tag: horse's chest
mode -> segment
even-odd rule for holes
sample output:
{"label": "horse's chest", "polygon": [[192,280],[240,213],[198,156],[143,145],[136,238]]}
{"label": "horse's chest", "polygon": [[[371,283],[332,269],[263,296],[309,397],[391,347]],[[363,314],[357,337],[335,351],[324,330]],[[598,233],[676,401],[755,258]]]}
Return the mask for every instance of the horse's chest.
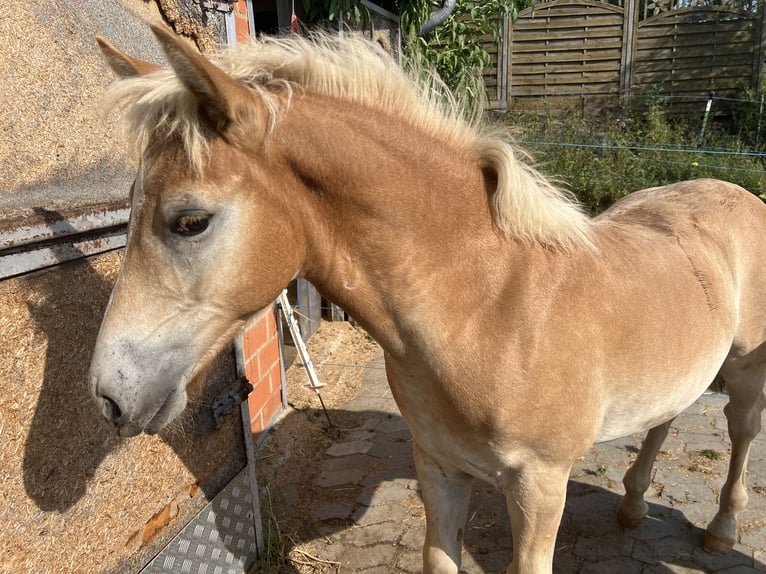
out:
{"label": "horse's chest", "polygon": [[420,369],[395,367],[387,363],[389,382],[398,406],[415,440],[421,448],[438,460],[449,463],[471,474],[489,482],[495,482],[503,468],[502,457],[495,449],[496,444],[486,422],[489,406],[479,388],[468,391],[425,373]]}

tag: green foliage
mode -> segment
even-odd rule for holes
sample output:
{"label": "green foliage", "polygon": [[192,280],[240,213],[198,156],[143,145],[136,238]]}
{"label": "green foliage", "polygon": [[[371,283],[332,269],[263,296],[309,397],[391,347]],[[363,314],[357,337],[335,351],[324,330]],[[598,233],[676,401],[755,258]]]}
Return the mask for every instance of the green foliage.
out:
{"label": "green foliage", "polygon": [[739,138],[749,146],[759,149],[763,147],[763,132],[766,128],[763,124],[764,98],[763,100],[764,89],[758,91],[740,80],[737,83],[737,99],[729,107],[733,125]]}
{"label": "green foliage", "polygon": [[707,128],[704,148],[698,149],[703,114],[679,118],[670,115],[664,99],[657,97],[649,100],[649,104],[630,113],[606,113],[598,118],[585,118],[576,110],[551,110],[542,114],[509,114],[501,121],[513,127],[521,146],[531,152],[541,170],[564,184],[594,214],[601,212],[618,199],[634,190],[702,177],[709,177],[735,182],[766,200],[766,157],[751,153],[737,134],[730,119],[710,123]]}
{"label": "green foliage", "polygon": [[372,27],[372,20],[368,9],[358,0],[303,0],[303,5],[310,23],[314,25],[323,25],[328,26],[341,20],[345,22],[350,23],[354,26],[368,29]]}
{"label": "green foliage", "polygon": [[518,12],[518,3],[514,0],[457,0],[455,8],[449,19],[425,36],[419,36],[419,30],[431,15],[433,6],[442,4],[426,0],[413,0],[401,3],[401,21],[405,40],[404,45],[408,58],[421,68],[435,70],[448,87],[455,93],[470,102],[485,96],[480,78],[483,69],[491,65],[491,57],[484,47],[482,39],[489,38],[498,43],[502,43],[502,23],[504,14],[511,14],[513,18]]}
{"label": "green foliage", "polygon": [[714,461],[718,461],[722,459],[722,454],[718,451],[710,449],[708,449],[701,451],[702,455],[710,460]]}
{"label": "green foliage", "polygon": [[262,513],[264,544],[264,548],[255,564],[251,566],[248,572],[262,574],[278,574],[284,571],[288,555],[288,550],[285,538],[280,529],[279,522],[274,511],[275,504],[272,500],[270,491],[268,487],[264,487],[266,498],[263,502]]}
{"label": "green foliage", "polygon": [[[400,14],[404,49],[407,59],[419,68],[436,72],[452,92],[469,103],[485,96],[480,77],[483,69],[491,65],[491,58],[482,43],[488,39],[501,44],[504,40],[502,26],[504,15],[509,14],[514,20],[519,10],[531,4],[533,0],[457,0],[455,9],[447,20],[424,37],[418,34],[436,8],[441,7],[442,2],[435,0],[391,0],[386,7]],[[361,28],[369,29],[373,26],[369,10],[358,0],[303,0],[310,24],[327,26],[337,23],[339,19]]]}

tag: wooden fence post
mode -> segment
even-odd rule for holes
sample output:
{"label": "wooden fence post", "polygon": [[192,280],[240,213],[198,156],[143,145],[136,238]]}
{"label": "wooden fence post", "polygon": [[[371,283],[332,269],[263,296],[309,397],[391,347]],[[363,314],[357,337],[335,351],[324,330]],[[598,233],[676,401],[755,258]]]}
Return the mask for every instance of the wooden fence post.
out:
{"label": "wooden fence post", "polygon": [[761,83],[763,79],[764,61],[764,48],[766,48],[766,19],[764,16],[764,9],[766,9],[766,2],[763,0],[758,0],[757,5],[757,14],[756,23],[757,29],[754,35],[753,58],[753,65],[752,86],[756,94],[762,94]]}
{"label": "wooden fence post", "polygon": [[636,41],[635,42],[639,18],[638,17],[638,6],[639,2],[636,0],[626,0],[624,7],[623,32],[621,61],[620,78],[620,90],[624,104],[630,97],[633,78],[632,68],[635,59]]}
{"label": "wooden fence post", "polygon": [[306,280],[300,278],[296,280],[297,288],[297,299],[300,330],[304,340],[308,340],[318,328],[321,323],[321,297],[314,286]]}

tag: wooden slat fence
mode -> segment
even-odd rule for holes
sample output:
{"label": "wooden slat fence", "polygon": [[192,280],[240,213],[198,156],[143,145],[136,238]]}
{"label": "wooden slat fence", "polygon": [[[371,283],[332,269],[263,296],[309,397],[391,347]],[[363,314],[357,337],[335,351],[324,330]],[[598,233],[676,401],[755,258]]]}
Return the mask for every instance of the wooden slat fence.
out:
{"label": "wooden slat fence", "polygon": [[732,96],[736,94],[738,81],[750,87],[758,77],[760,36],[757,16],[752,13],[720,6],[699,8],[687,8],[663,12],[639,22],[634,55],[633,83],[639,93],[650,89],[675,96],[701,96],[712,90],[721,96]]}
{"label": "wooden slat fence", "polygon": [[489,71],[490,105],[496,109],[536,109],[561,99],[579,99],[598,106],[604,99],[652,92],[675,97],[701,97],[714,90],[718,96],[734,96],[740,86],[757,89],[761,80],[763,53],[763,0],[759,0],[758,11],[731,6],[664,7],[652,15],[644,8],[639,10],[638,0],[611,3],[594,0],[551,0],[538,3],[522,12],[505,37],[509,39],[503,49],[493,48],[493,68]]}

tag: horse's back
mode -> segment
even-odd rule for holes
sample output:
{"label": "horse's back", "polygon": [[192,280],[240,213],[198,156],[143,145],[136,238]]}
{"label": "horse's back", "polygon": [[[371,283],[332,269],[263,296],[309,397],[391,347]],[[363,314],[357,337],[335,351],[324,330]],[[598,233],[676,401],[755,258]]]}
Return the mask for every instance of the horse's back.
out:
{"label": "horse's back", "polygon": [[750,192],[735,184],[719,180],[709,179],[698,179],[636,191],[622,198],[594,221],[606,222],[606,221],[632,225],[639,225],[660,231],[681,230],[687,221],[695,225],[706,224],[717,225],[720,220],[732,217],[741,218],[729,231],[737,232],[737,223],[746,225],[751,221],[766,221],[766,206]]}

